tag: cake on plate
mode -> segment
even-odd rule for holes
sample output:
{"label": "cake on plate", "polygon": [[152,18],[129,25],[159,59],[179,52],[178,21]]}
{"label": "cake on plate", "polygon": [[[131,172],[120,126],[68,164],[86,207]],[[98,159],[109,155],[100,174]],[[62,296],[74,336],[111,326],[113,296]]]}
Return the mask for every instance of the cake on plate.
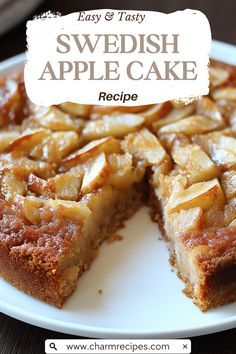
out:
{"label": "cake on plate", "polygon": [[91,264],[101,243],[120,228],[125,220],[131,217],[144,203],[149,205],[153,220],[158,222],[170,253],[170,259],[185,284],[185,293],[204,311],[236,300],[236,67],[211,60],[210,71],[210,94],[188,104],[172,101],[146,106],[127,107],[113,106],[91,106],[66,102],[57,106],[43,107],[37,106],[28,100],[21,73],[2,78],[0,87],[0,275],[13,285],[25,292],[59,308],[76,288],[78,278]]}

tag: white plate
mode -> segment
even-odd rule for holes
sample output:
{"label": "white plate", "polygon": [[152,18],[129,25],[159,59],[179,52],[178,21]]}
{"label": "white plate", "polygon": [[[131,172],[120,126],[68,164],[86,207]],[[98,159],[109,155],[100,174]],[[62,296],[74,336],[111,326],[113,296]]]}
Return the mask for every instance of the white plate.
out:
{"label": "white plate", "polygon": [[[130,220],[126,224],[126,228],[121,230],[120,234],[124,236],[124,240],[109,245],[105,243],[100,250],[99,255],[88,272],[84,273],[79,281],[77,290],[61,310],[55,308],[33,298],[19,291],[4,281],[0,279],[0,309],[4,313],[28,323],[56,331],[77,335],[92,337],[111,338],[167,338],[188,337],[210,333],[236,327],[236,302],[207,312],[203,314],[182,292],[183,284],[171,269],[168,259],[168,254],[165,243],[157,238],[160,236],[157,225],[151,222],[147,208],[143,208]],[[212,54],[215,58],[236,64],[236,47],[215,41]],[[14,69],[21,64],[24,57],[21,55],[8,60],[0,65],[0,70],[5,72]],[[99,289],[103,290],[103,294],[98,294]]]}

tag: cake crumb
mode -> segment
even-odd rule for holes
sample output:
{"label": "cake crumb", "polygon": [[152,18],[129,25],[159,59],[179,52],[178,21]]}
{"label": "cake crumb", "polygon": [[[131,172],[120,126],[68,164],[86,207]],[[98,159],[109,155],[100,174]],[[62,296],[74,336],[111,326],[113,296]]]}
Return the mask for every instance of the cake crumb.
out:
{"label": "cake crumb", "polygon": [[156,223],[159,223],[160,221],[160,215],[154,211],[151,211],[149,214],[151,218],[152,221]]}
{"label": "cake crumb", "polygon": [[101,289],[100,290],[99,288],[98,293],[100,296],[103,292],[103,290]]}
{"label": "cake crumb", "polygon": [[114,243],[114,242],[123,240],[123,236],[122,236],[118,234],[114,234],[110,235],[107,239],[107,243],[110,244]]}

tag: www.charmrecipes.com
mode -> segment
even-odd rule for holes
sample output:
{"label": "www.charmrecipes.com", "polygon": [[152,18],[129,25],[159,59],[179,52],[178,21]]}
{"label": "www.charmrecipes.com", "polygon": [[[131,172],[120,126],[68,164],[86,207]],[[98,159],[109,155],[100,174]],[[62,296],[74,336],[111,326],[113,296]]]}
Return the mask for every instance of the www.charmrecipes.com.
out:
{"label": "www.charmrecipes.com", "polygon": [[130,339],[122,340],[104,340],[82,339],[49,339],[45,341],[45,351],[47,354],[56,353],[72,353],[70,354],[83,353],[110,354],[115,353],[145,353],[149,354],[154,353],[167,353],[172,354],[191,353],[191,341],[187,339],[171,340],[154,340],[149,339],[145,340],[128,340]]}

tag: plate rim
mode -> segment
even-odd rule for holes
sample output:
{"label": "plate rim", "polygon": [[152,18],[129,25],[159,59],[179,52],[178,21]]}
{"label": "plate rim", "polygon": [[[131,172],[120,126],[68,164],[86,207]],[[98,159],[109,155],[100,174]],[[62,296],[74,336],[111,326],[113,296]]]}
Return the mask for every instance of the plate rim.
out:
{"label": "plate rim", "polygon": [[[0,311],[5,314],[16,319],[32,325],[50,330],[68,334],[86,337],[103,338],[112,338],[114,339],[121,338],[178,338],[191,337],[214,333],[229,329],[236,328],[236,315],[234,315],[224,319],[218,319],[215,324],[199,325],[186,330],[186,327],[181,327],[174,331],[162,331],[155,328],[142,329],[128,329],[83,325],[62,320],[55,319],[34,314],[28,310],[22,309],[0,299]],[[12,66],[22,65],[26,58],[26,53],[22,53],[5,60],[0,63],[0,72],[5,71],[11,71]],[[224,42],[213,40],[213,52],[212,57],[220,60],[216,52],[224,50],[227,53],[236,53],[236,45],[229,44]]]}
{"label": "plate rim", "polygon": [[[192,337],[214,333],[225,330],[236,328],[236,315],[223,320],[219,320],[214,324],[204,326],[200,325],[188,330],[185,328],[180,328],[174,331],[162,331],[150,328],[148,329],[137,330],[116,328],[90,326],[77,324],[61,320],[58,320],[47,317],[36,315],[32,312],[20,309],[16,306],[11,305],[1,300],[0,301],[0,309],[3,313],[23,322],[36,326],[50,330],[73,335],[77,335],[85,337],[104,338],[111,338],[115,339],[122,338],[164,338],[181,338]],[[4,304],[7,304],[7,308],[4,308]]]}

